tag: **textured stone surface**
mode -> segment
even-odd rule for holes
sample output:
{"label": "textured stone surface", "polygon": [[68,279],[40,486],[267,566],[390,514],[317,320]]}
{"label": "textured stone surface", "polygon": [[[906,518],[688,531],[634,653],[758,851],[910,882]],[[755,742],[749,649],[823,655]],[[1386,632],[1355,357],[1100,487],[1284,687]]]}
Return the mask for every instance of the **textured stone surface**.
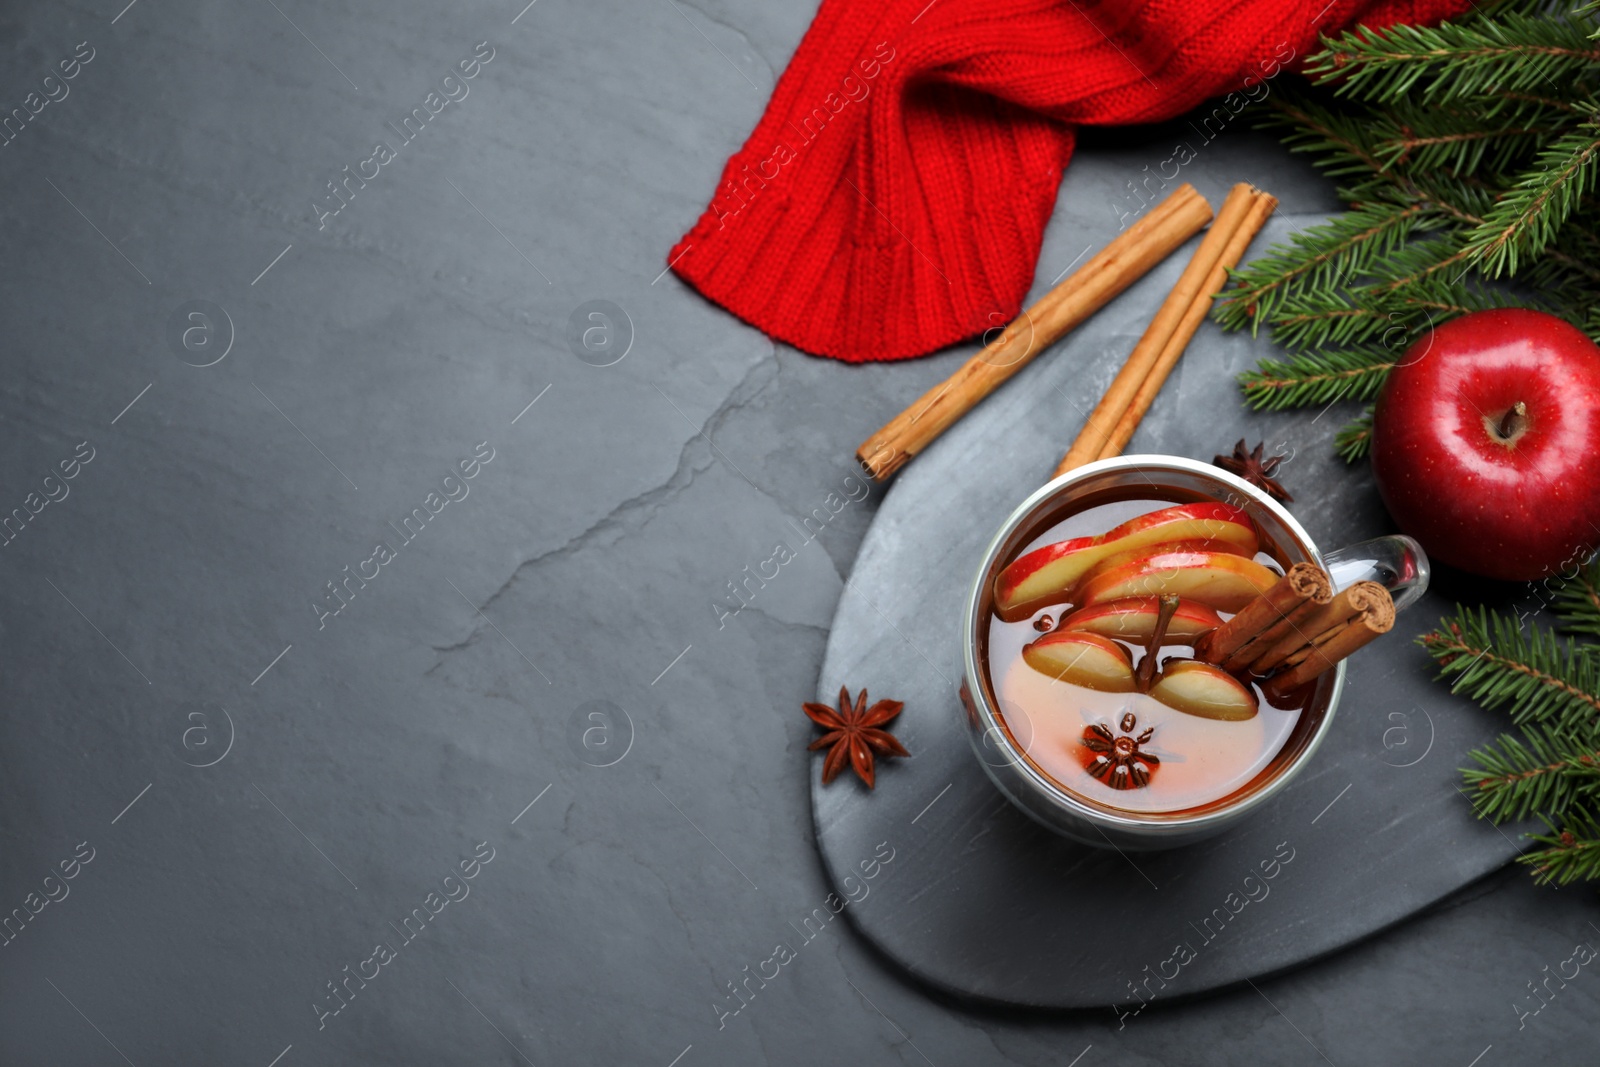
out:
{"label": "textured stone surface", "polygon": [[[0,678],[0,909],[23,908],[82,841],[94,856],[0,951],[0,1063],[610,1063],[1019,1062],[1179,1062],[1311,1062],[1310,1041],[1333,1062],[1467,1063],[1584,1061],[1599,989],[1586,969],[1519,1033],[1512,1002],[1592,931],[1589,893],[1537,891],[1511,872],[1329,960],[1192,1003],[1152,1008],[1120,1030],[1111,1010],[1033,1015],[976,1008],[925,989],[838,921],[803,946],[794,929],[831,891],[811,835],[809,727],[797,705],[814,692],[832,614],[880,497],[846,507],[747,609],[719,629],[713,603],[849,473],[853,446],[966,356],[966,350],[893,367],[845,368],[775,346],[663,276],[663,252],[703,207],[721,162],[747,132],[813,10],[741,3],[470,3],[38,4],[0,14],[7,110],[86,39],[95,57],[0,153],[8,372],[0,386],[0,484],[12,509],[85,440],[95,456],[0,554],[5,669]],[[1039,270],[1041,286],[1114,226],[1118,186],[1168,155],[1181,129],[1094,140],[1070,172]],[[483,40],[496,51],[479,75],[320,232],[311,204]],[[1283,194],[1290,217],[1329,209],[1329,189],[1266,140],[1235,131],[1186,168],[1208,197],[1247,177]],[[485,440],[495,457],[323,630],[311,604]],[[601,298],[625,308],[636,334],[626,359],[596,368],[567,347],[572,311]],[[201,299],[223,308],[236,336],[215,365],[170,343],[169,319]],[[396,928],[481,841],[495,858],[408,944]],[[399,949],[321,1030],[315,1004],[383,940]],[[799,951],[737,1016],[726,984],[759,969],[781,939]],[[1102,376],[1112,353],[1059,352]],[[596,700],[616,704],[632,724],[588,718]]]}

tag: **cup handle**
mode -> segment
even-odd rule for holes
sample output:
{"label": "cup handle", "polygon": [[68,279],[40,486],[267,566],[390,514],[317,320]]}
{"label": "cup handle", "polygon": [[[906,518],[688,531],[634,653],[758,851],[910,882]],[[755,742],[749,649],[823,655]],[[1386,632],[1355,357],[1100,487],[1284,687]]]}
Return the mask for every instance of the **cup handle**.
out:
{"label": "cup handle", "polygon": [[1326,553],[1325,562],[1335,591],[1341,590],[1359,581],[1366,580],[1376,581],[1390,591],[1397,611],[1403,609],[1423,595],[1429,585],[1430,565],[1426,553],[1418,542],[1406,535],[1389,535],[1361,542]]}

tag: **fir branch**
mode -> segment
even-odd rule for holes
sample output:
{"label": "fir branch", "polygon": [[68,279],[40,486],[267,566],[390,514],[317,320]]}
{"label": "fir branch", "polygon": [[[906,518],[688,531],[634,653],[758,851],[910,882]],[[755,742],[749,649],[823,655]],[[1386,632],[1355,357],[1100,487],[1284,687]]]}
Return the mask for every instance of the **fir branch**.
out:
{"label": "fir branch", "polygon": [[1453,279],[1434,277],[1409,278],[1405,287],[1388,292],[1379,289],[1358,287],[1343,293],[1296,293],[1285,296],[1269,323],[1273,339],[1294,350],[1309,351],[1377,344],[1394,351],[1401,347],[1400,339],[1468,312],[1497,308],[1528,306],[1527,302],[1500,291],[1470,284],[1459,276]]}
{"label": "fir branch", "polygon": [[1334,296],[1309,299],[1302,297],[1285,299],[1279,313],[1270,323],[1273,339],[1291,349],[1312,350],[1340,346],[1370,340],[1391,323],[1385,313],[1375,308],[1350,306],[1348,297]]}
{"label": "fir branch", "polygon": [[1580,738],[1535,726],[1525,728],[1521,739],[1503,734],[1496,743],[1471,752],[1471,757],[1479,766],[1462,771],[1476,813],[1496,823],[1526,818],[1537,812],[1563,809],[1577,800],[1600,794],[1600,738],[1593,729]]}
{"label": "fir branch", "polygon": [[1532,840],[1546,846],[1520,856],[1518,862],[1531,866],[1536,883],[1566,885],[1576,881],[1600,878],[1600,821],[1591,808],[1575,807],[1566,811],[1559,830],[1552,820],[1544,819],[1550,832],[1542,835],[1528,835]]}
{"label": "fir branch", "polygon": [[[1491,94],[1489,105],[1492,109],[1504,104],[1528,103],[1540,107],[1584,117],[1594,114],[1592,103],[1584,103],[1527,93],[1504,91],[1496,91]],[[1492,111],[1492,117],[1498,117],[1499,111]]]}
{"label": "fir branch", "polygon": [[1337,455],[1349,465],[1370,454],[1372,439],[1374,408],[1369,405],[1362,415],[1338,431],[1335,437],[1335,450]]}
{"label": "fir branch", "polygon": [[1291,152],[1320,154],[1313,163],[1331,176],[1383,171],[1383,162],[1368,126],[1359,116],[1341,114],[1303,95],[1287,92],[1266,100],[1267,111],[1257,129],[1280,131],[1284,143]]}
{"label": "fir branch", "polygon": [[1475,98],[1494,91],[1534,92],[1575,82],[1600,60],[1600,48],[1589,36],[1593,23],[1554,18],[1547,15],[1504,12],[1497,18],[1467,19],[1430,26],[1395,25],[1378,31],[1362,26],[1325,41],[1325,51],[1311,59],[1305,69],[1308,76],[1335,83],[1338,94],[1381,104],[1409,98],[1428,105]]}
{"label": "fir branch", "polygon": [[[1563,632],[1600,638],[1600,560],[1596,560],[1577,572],[1562,588],[1552,603]],[[1590,651],[1600,651],[1596,646],[1590,646]]]}
{"label": "fir branch", "polygon": [[1515,273],[1519,261],[1531,259],[1551,243],[1565,221],[1577,207],[1582,197],[1593,190],[1600,167],[1600,121],[1592,120],[1554,140],[1540,152],[1535,167],[1524,173],[1469,236],[1469,244],[1485,273],[1491,277]]}
{"label": "fir branch", "polygon": [[1249,324],[1253,332],[1259,323],[1271,317],[1285,297],[1298,292],[1327,290],[1365,275],[1400,248],[1425,220],[1418,218],[1428,210],[1426,205],[1390,201],[1361,205],[1325,223],[1292,233],[1288,246],[1276,245],[1232,276],[1236,286],[1225,293],[1216,310],[1216,319],[1225,329],[1236,330]]}
{"label": "fir branch", "polygon": [[1393,292],[1430,281],[1441,271],[1453,276],[1457,282],[1468,272],[1470,253],[1454,234],[1437,239],[1414,242],[1397,250],[1387,259],[1386,270],[1387,280],[1373,287],[1373,291],[1381,294]]}
{"label": "fir branch", "polygon": [[1445,170],[1454,175],[1472,174],[1486,168],[1498,171],[1529,162],[1553,128],[1571,121],[1571,113],[1501,96],[1489,107],[1437,109],[1401,104],[1390,108],[1375,124],[1377,156],[1385,162],[1384,169],[1423,172]]}
{"label": "fir branch", "polygon": [[1543,278],[1554,272],[1568,273],[1590,283],[1600,283],[1600,268],[1587,260],[1584,256],[1600,258],[1600,236],[1576,226],[1564,227],[1556,246],[1548,247],[1539,261],[1529,265],[1522,277],[1538,288]]}
{"label": "fir branch", "polygon": [[1339,400],[1370,400],[1376,395],[1393,364],[1393,352],[1367,349],[1351,349],[1316,355],[1308,353],[1294,356],[1287,361],[1263,360],[1256,369],[1244,372],[1239,378],[1247,403],[1257,410],[1276,410],[1330,403]]}
{"label": "fir branch", "polygon": [[1411,196],[1430,205],[1459,223],[1474,226],[1479,224],[1492,208],[1502,188],[1486,181],[1479,175],[1447,175],[1436,173],[1409,175],[1404,181],[1404,189]]}
{"label": "fir branch", "polygon": [[[1541,257],[1519,272],[1516,280],[1518,285],[1528,291],[1537,292],[1551,304],[1551,310],[1581,327],[1590,309],[1600,304],[1600,271],[1571,255],[1550,247]],[[1563,244],[1578,245],[1573,234],[1563,234]]]}
{"label": "fir branch", "polygon": [[1450,679],[1452,692],[1461,692],[1490,710],[1505,706],[1514,724],[1544,723],[1568,730],[1589,729],[1600,723],[1600,659],[1575,650],[1571,641],[1560,642],[1553,632],[1531,623],[1525,634],[1513,619],[1480,608],[1477,613],[1462,607],[1454,618],[1442,620],[1439,628],[1417,639],[1439,666],[1439,678]]}

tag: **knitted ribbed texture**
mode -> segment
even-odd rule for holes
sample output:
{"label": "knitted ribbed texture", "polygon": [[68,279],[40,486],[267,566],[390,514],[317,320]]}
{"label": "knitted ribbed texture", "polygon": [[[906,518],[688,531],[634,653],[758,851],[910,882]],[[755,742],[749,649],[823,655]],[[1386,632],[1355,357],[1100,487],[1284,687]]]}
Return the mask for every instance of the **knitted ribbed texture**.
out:
{"label": "knitted ribbed texture", "polygon": [[1296,66],[1316,45],[1317,34],[1349,26],[1434,21],[1466,8],[1470,0],[1298,0],[824,0],[751,137],[726,166],[714,198],[700,221],[669,253],[675,271],[710,299],[772,336],[811,353],[855,361],[900,359],[925,354],[1013,319],[1026,295],[1077,126],[1145,123],[1177,116],[1212,98],[1242,89],[1257,97],[1279,68]]}

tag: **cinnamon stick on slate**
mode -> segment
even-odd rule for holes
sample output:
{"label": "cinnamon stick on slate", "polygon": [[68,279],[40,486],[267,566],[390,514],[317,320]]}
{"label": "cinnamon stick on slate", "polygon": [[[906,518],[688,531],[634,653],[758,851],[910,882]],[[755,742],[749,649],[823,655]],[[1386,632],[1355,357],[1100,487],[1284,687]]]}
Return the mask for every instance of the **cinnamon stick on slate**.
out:
{"label": "cinnamon stick on slate", "polygon": [[1188,184],[1182,185],[1031,307],[945,381],[936,385],[862,444],[855,455],[868,476],[882,482],[921,451],[952,424],[1054,342],[1081,323],[1166,258],[1213,219],[1212,206]]}

